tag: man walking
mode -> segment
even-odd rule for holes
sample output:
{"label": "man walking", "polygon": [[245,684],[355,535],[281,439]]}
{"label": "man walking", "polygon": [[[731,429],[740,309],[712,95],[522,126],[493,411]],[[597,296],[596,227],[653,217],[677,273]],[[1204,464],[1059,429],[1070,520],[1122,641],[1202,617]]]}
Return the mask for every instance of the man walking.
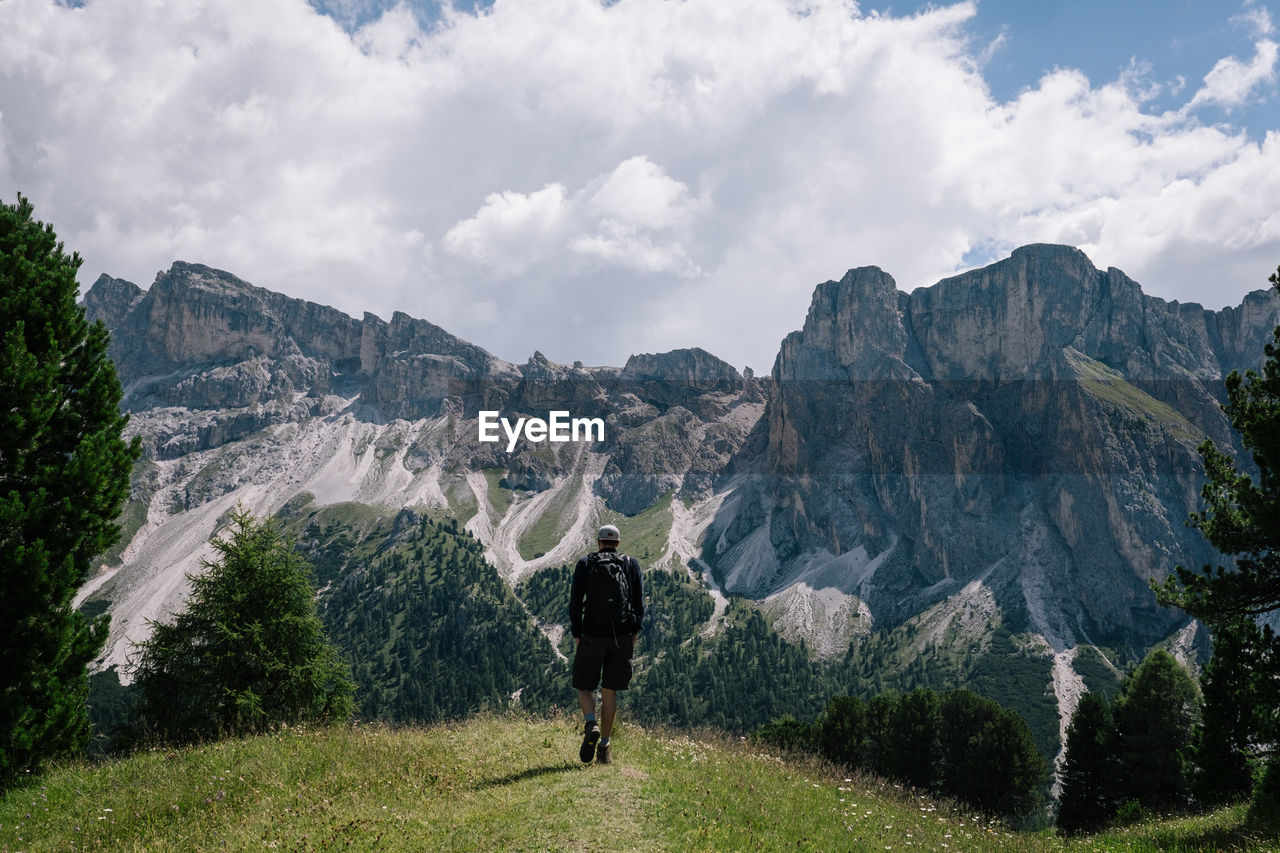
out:
{"label": "man walking", "polygon": [[[627,689],[631,677],[634,645],[641,627],[644,610],[640,564],[635,558],[618,553],[620,534],[616,526],[604,525],[598,531],[598,552],[580,558],[575,567],[570,592],[570,622],[575,644],[572,685],[578,692],[579,702],[586,721],[580,756],[581,762],[611,763],[610,738],[617,710],[617,691]],[[601,689],[601,719],[596,721],[594,692],[598,684]]]}

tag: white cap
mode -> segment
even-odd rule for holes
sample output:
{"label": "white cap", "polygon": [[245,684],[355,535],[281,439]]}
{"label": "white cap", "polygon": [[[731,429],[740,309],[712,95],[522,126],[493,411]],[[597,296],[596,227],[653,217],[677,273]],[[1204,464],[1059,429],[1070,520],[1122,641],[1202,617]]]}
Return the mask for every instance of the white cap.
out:
{"label": "white cap", "polygon": [[617,527],[610,524],[606,524],[599,528],[597,539],[601,541],[611,541],[615,542],[620,541],[620,535]]}

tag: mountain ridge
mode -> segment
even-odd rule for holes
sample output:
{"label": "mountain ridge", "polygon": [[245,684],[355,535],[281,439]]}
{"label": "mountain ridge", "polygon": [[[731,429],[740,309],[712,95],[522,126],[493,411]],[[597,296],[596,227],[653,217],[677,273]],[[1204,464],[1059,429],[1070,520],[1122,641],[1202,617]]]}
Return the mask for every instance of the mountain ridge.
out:
{"label": "mountain ridge", "polygon": [[[1194,657],[1194,623],[1156,605],[1147,584],[1179,563],[1212,562],[1216,556],[1182,522],[1196,504],[1201,474],[1195,448],[1203,437],[1236,446],[1218,405],[1225,371],[1254,365],[1280,316],[1274,292],[1250,293],[1239,306],[1216,312],[1150,297],[1118,269],[1099,270],[1076,248],[1040,244],[1021,248],[1003,261],[906,293],[879,267],[862,267],[816,287],[802,328],[784,337],[769,377],[757,378],[697,348],[631,356],[622,368],[555,364],[536,351],[523,366],[506,362],[424,320],[362,318],[267,291],[203,265],[176,263],[148,291],[104,275],[84,297],[88,315],[108,322],[134,433],[143,435],[147,458],[135,479],[133,503],[143,518],[117,565],[89,581],[79,598],[104,598],[115,616],[104,662],[123,664],[129,644],[175,606],[222,514],[237,502],[270,514],[305,492],[322,505],[346,500],[453,516],[478,538],[507,582],[562,563],[588,547],[596,523],[644,515],[666,535],[651,564],[698,577],[714,597],[750,597],[781,634],[829,657],[904,625],[939,644],[981,650],[1000,629],[1041,650],[1064,719],[1081,684],[1071,662],[1083,644],[1131,651],[1167,642]],[[605,420],[606,440],[588,444],[521,443],[514,452],[477,440],[477,412],[545,417],[551,408]]]}

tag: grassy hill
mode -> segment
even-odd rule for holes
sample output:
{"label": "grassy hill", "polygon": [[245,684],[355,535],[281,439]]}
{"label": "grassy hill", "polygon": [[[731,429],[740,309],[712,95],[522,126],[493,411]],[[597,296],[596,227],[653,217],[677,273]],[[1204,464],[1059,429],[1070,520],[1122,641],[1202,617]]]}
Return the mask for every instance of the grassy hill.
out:
{"label": "grassy hill", "polygon": [[578,718],[532,719],[510,714],[427,728],[364,727],[284,730],[276,734],[179,750],[156,750],[101,764],[61,766],[0,798],[0,849],[149,851],[222,849],[443,851],[454,850],[676,851],[775,850],[855,851],[1280,849],[1275,839],[1252,837],[1240,827],[1241,812],[1230,809],[1204,818],[1141,825],[1122,832],[1067,842],[1046,833],[1022,834],[978,818],[967,811],[864,776],[846,776],[834,768],[778,756],[741,740],[621,726],[615,733],[613,766],[583,766],[577,761]]}

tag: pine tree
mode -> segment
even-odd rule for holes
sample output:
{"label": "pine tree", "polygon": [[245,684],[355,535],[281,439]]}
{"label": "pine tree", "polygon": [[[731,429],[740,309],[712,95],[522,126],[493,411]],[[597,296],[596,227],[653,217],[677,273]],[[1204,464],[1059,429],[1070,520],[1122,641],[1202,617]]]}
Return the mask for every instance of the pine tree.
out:
{"label": "pine tree", "polygon": [[73,596],[90,571],[92,558],[118,540],[116,520],[126,497],[139,443],[121,439],[127,420],[118,410],[122,390],[107,352],[108,334],[101,322],[89,325],[77,303],[79,255],[66,255],[51,226],[35,221],[31,203],[20,195],[16,205],[0,204],[0,574],[5,581],[0,596],[0,654],[6,663],[0,673],[0,787],[50,758],[84,751],[89,739],[86,666],[102,648],[106,637],[107,617],[89,622],[71,607]]}
{"label": "pine tree", "polygon": [[917,688],[901,698],[889,726],[890,738],[885,758],[889,775],[915,787],[926,790],[932,789],[939,784],[942,776],[942,747],[940,737],[941,720],[938,694],[929,688]]}
{"label": "pine tree", "polygon": [[1191,764],[1196,730],[1201,722],[1201,695],[1195,680],[1168,652],[1156,648],[1126,679],[1113,705],[1121,801],[1135,800],[1150,810],[1182,810],[1190,801]]}
{"label": "pine tree", "polygon": [[898,713],[901,696],[893,690],[875,694],[867,703],[866,728],[866,754],[870,760],[866,769],[882,775],[894,775],[895,771],[890,760],[894,748],[895,740],[893,725]]}
{"label": "pine tree", "polygon": [[842,695],[831,698],[818,724],[818,737],[822,754],[833,762],[850,767],[861,768],[868,765],[868,711],[866,703],[858,697]]}
{"label": "pine tree", "polygon": [[152,635],[142,646],[134,680],[140,694],[137,725],[140,733],[176,743],[261,731],[283,723],[345,719],[353,710],[353,686],[348,667],[327,639],[315,608],[310,564],[292,549],[273,523],[260,521],[241,509],[234,513],[229,537],[211,541],[220,558],[204,562],[206,572],[192,578],[193,591],[172,624],[157,624]]}
{"label": "pine tree", "polygon": [[955,791],[956,796],[964,792],[968,799],[986,812],[1013,817],[1033,816],[1043,811],[1044,803],[1041,787],[1047,780],[1048,770],[1046,762],[1038,750],[1029,725],[1016,711],[1002,707],[976,736],[976,752],[987,756],[987,772],[979,776],[967,792]]}
{"label": "pine tree", "polygon": [[1029,725],[1020,715],[993,700],[959,688],[943,694],[940,700],[940,735],[943,775],[940,791],[964,800],[988,813],[1014,817],[1029,815],[1043,805],[1040,787],[1047,779],[1047,765],[1036,747]]}
{"label": "pine tree", "polygon": [[817,733],[814,725],[797,719],[789,714],[784,714],[757,728],[752,735],[752,741],[768,744],[777,748],[793,752],[808,753],[816,752],[817,746]]}
{"label": "pine tree", "polygon": [[[1257,478],[1239,469],[1233,459],[1208,440],[1199,448],[1208,476],[1201,493],[1207,509],[1191,515],[1190,521],[1217,550],[1236,559],[1234,568],[1204,566],[1198,573],[1178,566],[1175,574],[1155,590],[1161,603],[1179,606],[1208,624],[1216,635],[1280,609],[1280,327],[1275,328],[1272,342],[1264,347],[1265,360],[1261,371],[1233,372],[1225,380],[1228,402],[1222,407],[1256,466]],[[1280,813],[1280,792],[1280,771],[1280,705],[1264,696],[1250,696],[1250,684],[1267,686],[1273,700],[1280,678],[1280,640],[1268,625],[1253,648],[1248,668],[1236,668],[1241,678],[1235,686],[1235,702],[1254,702],[1255,739],[1271,744],[1272,757],[1266,778],[1277,781],[1260,786],[1256,810]],[[1280,290],[1280,267],[1268,280]]]}
{"label": "pine tree", "polygon": [[[1257,467],[1258,480],[1238,469],[1233,458],[1218,449],[1210,439],[1199,448],[1208,475],[1202,494],[1207,510],[1192,514],[1189,523],[1222,553],[1237,557],[1235,570],[1205,566],[1197,573],[1178,566],[1175,579],[1171,576],[1159,590],[1163,601],[1180,607],[1211,624],[1237,617],[1256,617],[1280,608],[1280,327],[1275,328],[1272,342],[1265,347],[1266,360],[1260,374],[1250,369],[1243,377],[1234,370],[1225,380],[1228,402],[1222,407]],[[1280,268],[1268,279],[1280,290]]]}
{"label": "pine tree", "polygon": [[1102,827],[1115,812],[1115,779],[1117,769],[1114,754],[1115,730],[1109,705],[1098,693],[1086,692],[1081,697],[1067,730],[1065,753],[1061,777],[1061,789],[1057,822],[1059,829],[1069,834],[1093,831]]}
{"label": "pine tree", "polygon": [[980,747],[978,735],[995,717],[1000,708],[998,703],[966,689],[955,689],[942,694],[940,705],[941,723],[941,740],[944,768],[942,791],[962,797],[978,777],[989,772],[988,757]]}
{"label": "pine tree", "polygon": [[1250,742],[1260,727],[1258,719],[1260,708],[1276,708],[1275,686],[1271,685],[1272,696],[1266,696],[1268,686],[1257,679],[1257,657],[1266,647],[1266,637],[1257,623],[1249,619],[1241,619],[1220,626],[1213,634],[1213,655],[1203,668],[1201,686],[1204,697],[1203,722],[1196,751],[1195,791],[1197,800],[1209,805],[1217,805],[1242,798],[1249,793],[1253,779],[1253,759]]}

